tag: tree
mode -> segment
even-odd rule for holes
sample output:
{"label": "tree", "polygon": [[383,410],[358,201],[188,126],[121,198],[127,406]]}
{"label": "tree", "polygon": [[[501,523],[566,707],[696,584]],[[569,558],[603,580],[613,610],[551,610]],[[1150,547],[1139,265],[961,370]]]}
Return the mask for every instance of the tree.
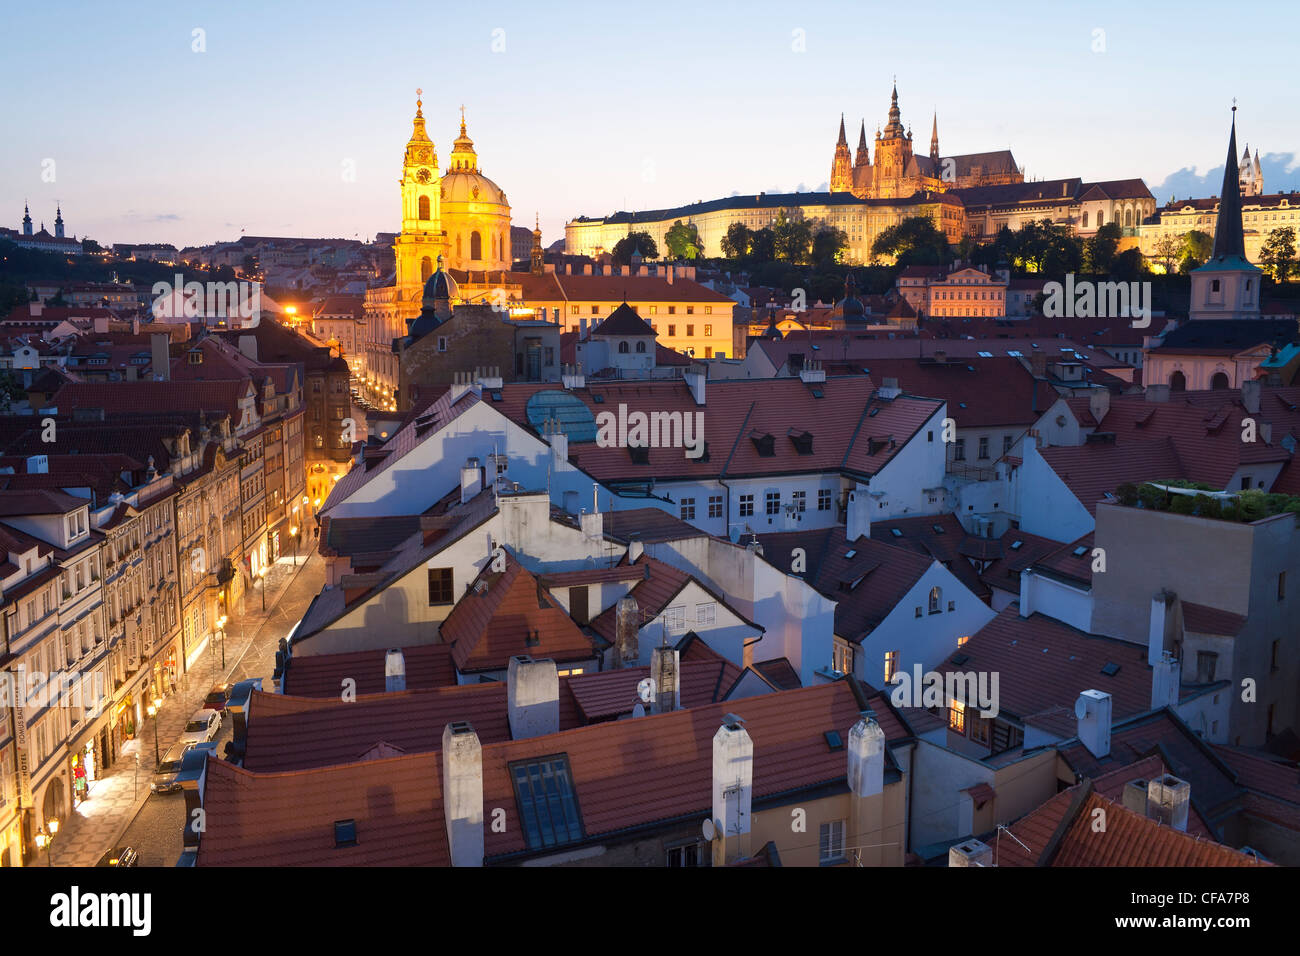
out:
{"label": "tree", "polygon": [[1104,224],[1097,229],[1094,235],[1085,241],[1083,247],[1083,263],[1084,271],[1097,275],[1108,274],[1117,252],[1122,233],[1118,223],[1112,221]]}
{"label": "tree", "polygon": [[944,263],[952,257],[946,237],[936,228],[930,217],[918,216],[905,219],[878,234],[871,247],[872,257],[893,256],[899,265],[923,264],[934,265]]}
{"label": "tree", "polygon": [[1165,234],[1154,243],[1152,258],[1163,265],[1165,273],[1172,274],[1176,267],[1183,244],[1183,237],[1170,234]]}
{"label": "tree", "polygon": [[649,234],[644,232],[631,232],[616,243],[611,253],[615,262],[620,265],[626,265],[630,263],[633,252],[639,252],[643,259],[654,259],[658,258],[657,244]]}
{"label": "tree", "polygon": [[1213,249],[1213,240],[1208,234],[1199,230],[1192,230],[1183,235],[1183,245],[1180,266],[1180,270],[1185,273],[1202,265],[1209,259]]}
{"label": "tree", "polygon": [[721,242],[721,249],[724,256],[730,259],[742,259],[749,255],[750,250],[753,239],[753,232],[741,222],[737,221],[730,224]]}
{"label": "tree", "polygon": [[776,251],[775,236],[771,228],[764,227],[752,232],[750,244],[750,259],[755,262],[773,262],[776,257]]}
{"label": "tree", "polygon": [[25,396],[26,391],[21,380],[13,371],[0,371],[0,413],[7,414],[11,411],[11,403]]}
{"label": "tree", "polygon": [[844,231],[833,227],[821,227],[813,237],[811,247],[811,257],[812,263],[816,268],[825,269],[841,261],[843,253],[848,245],[848,236]]}
{"label": "tree", "polygon": [[1260,249],[1260,261],[1272,275],[1276,282],[1285,282],[1296,266],[1296,233],[1294,227],[1289,226],[1273,229]]}
{"label": "tree", "polygon": [[1111,265],[1110,273],[1113,277],[1122,281],[1134,281],[1148,272],[1146,261],[1139,249],[1135,247],[1131,247],[1113,258]]}
{"label": "tree", "polygon": [[772,228],[776,259],[797,264],[806,263],[812,242],[812,226],[799,214],[788,216],[786,210],[781,209]]}
{"label": "tree", "polygon": [[703,250],[703,245],[699,237],[698,230],[694,224],[683,224],[681,220],[676,220],[665,234],[664,239],[669,257],[677,260],[686,259],[693,259],[699,256]]}
{"label": "tree", "polygon": [[28,291],[19,285],[0,284],[0,319],[7,315],[17,307],[24,305],[33,300],[29,298]]}

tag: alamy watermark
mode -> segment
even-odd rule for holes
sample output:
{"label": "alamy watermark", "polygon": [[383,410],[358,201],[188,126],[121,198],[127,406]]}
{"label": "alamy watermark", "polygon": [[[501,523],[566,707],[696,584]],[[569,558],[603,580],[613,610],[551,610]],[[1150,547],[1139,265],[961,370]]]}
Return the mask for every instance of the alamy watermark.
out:
{"label": "alamy watermark", "polygon": [[14,671],[0,672],[0,708],[28,708],[39,710],[48,707],[93,708],[108,696],[104,672],[65,671],[52,674],[34,670],[30,671],[20,664]]}
{"label": "alamy watermark", "polygon": [[596,442],[599,447],[685,448],[687,458],[697,459],[702,456],[705,448],[703,412],[628,411],[627,405],[620,403],[616,413],[608,410],[600,412],[595,419],[598,429]]}
{"label": "alamy watermark", "polygon": [[195,319],[238,320],[241,327],[256,327],[260,321],[261,283],[242,280],[200,282],[195,280],[185,282],[182,274],[175,274],[175,282],[160,281],[153,284],[152,293],[155,298],[152,309],[155,320],[168,321]]}
{"label": "alamy watermark", "polygon": [[901,670],[893,675],[890,701],[897,707],[947,708],[955,701],[969,708],[979,706],[979,716],[992,719],[999,714],[999,672],[925,672],[920,664],[915,664],[911,674]]}
{"label": "alamy watermark", "polygon": [[1073,273],[1067,273],[1064,282],[1051,281],[1044,284],[1043,315],[1049,318],[1102,318],[1113,317],[1131,319],[1131,328],[1148,328],[1151,322],[1152,284],[1148,281],[1115,281],[1099,282],[1087,279],[1076,280]]}

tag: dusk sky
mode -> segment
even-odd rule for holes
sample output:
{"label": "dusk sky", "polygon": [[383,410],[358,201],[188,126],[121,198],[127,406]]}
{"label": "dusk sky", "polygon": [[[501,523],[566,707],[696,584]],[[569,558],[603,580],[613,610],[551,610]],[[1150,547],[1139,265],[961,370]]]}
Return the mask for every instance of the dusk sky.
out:
{"label": "dusk sky", "polygon": [[56,199],[61,200],[68,233],[113,242],[209,243],[246,234],[369,238],[399,228],[398,176],[418,88],[444,171],[463,102],[482,170],[507,192],[516,225],[532,225],[537,210],[548,246],[571,217],[670,206],[746,192],[825,188],[841,111],[853,146],[864,117],[870,139],[886,119],[891,79],[897,74],[903,122],[912,126],[919,153],[927,150],[934,108],[944,154],[1011,148],[1028,178],[1144,179],[1158,200],[1218,192],[1233,97],[1238,98],[1238,144],[1263,147],[1266,192],[1300,188],[1295,88],[1276,81],[1292,72],[1299,13],[1294,3],[1172,4],[1160,11],[1135,3],[964,5],[774,3],[618,5],[338,3],[221,2],[197,6],[50,2],[7,7],[0,49],[8,68],[3,97],[4,148],[0,150],[0,223],[17,229],[26,198],[35,221],[52,229]]}

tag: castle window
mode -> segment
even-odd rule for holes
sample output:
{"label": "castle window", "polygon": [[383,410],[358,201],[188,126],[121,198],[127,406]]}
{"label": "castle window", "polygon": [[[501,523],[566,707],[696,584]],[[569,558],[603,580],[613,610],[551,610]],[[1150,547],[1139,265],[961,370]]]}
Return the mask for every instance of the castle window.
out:
{"label": "castle window", "polygon": [[619,343],[618,350],[620,354],[625,354],[629,352],[628,342],[624,341]]}
{"label": "castle window", "polygon": [[423,220],[430,220],[430,204],[428,196],[420,196],[418,200],[418,219]]}
{"label": "castle window", "polygon": [[646,353],[646,343],[643,341],[641,341],[636,343],[636,349],[637,353]]}
{"label": "castle window", "polygon": [[482,241],[481,234],[477,231],[473,231],[470,237],[470,256],[471,260],[477,261],[482,259]]}

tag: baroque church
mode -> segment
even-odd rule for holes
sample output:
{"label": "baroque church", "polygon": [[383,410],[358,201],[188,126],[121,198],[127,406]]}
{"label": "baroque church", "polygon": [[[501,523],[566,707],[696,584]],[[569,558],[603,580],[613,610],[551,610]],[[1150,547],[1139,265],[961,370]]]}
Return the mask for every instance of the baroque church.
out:
{"label": "baroque church", "polygon": [[902,124],[896,83],[892,92],[887,124],[883,129],[877,129],[874,142],[874,161],[868,145],[864,120],[861,126],[856,154],[850,153],[842,115],[832,166],[829,187],[831,193],[850,193],[860,199],[904,198],[923,192],[940,192],[956,188],[1022,183],[1025,179],[1010,150],[944,156],[940,154],[936,113],[933,119],[929,153],[920,155],[914,153],[912,131]]}

